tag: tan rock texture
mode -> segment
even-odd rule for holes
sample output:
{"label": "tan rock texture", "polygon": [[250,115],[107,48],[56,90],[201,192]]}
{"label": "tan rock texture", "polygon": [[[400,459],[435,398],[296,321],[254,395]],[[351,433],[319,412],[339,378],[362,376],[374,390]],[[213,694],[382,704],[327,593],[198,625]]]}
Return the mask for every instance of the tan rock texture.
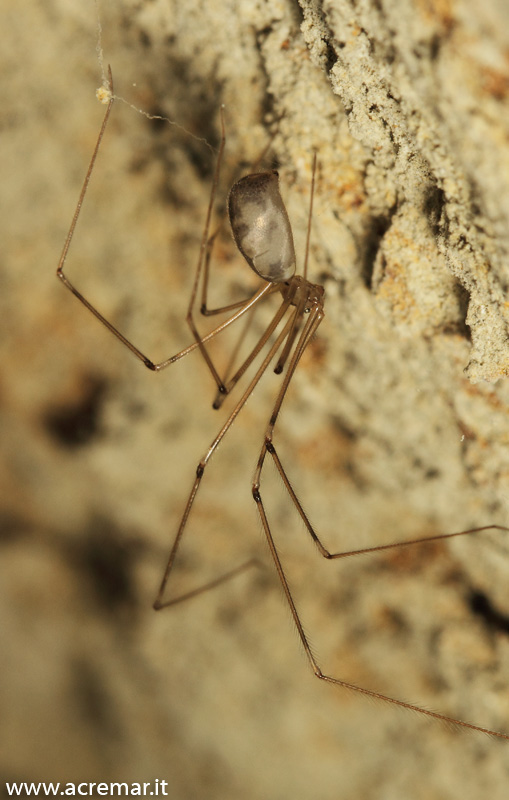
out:
{"label": "tan rock texture", "polygon": [[[227,137],[217,209],[234,179],[247,172],[270,142],[265,164],[277,167],[295,238],[299,268],[303,264],[313,151],[319,160],[309,265],[310,279],[326,287],[326,317],[291,386],[274,438],[302,504],[330,550],[354,549],[508,521],[509,459],[508,246],[509,242],[509,13],[503,0],[188,0],[120,1],[99,6],[104,64],[112,64],[116,94],[150,114],[171,118],[178,126],[147,118],[120,101],[116,102],[68,259],[68,277],[152,359],[162,360],[191,341],[184,319],[208,201],[224,103]],[[183,544],[178,576],[190,588],[255,555],[265,566],[165,613],[150,610],[198,462],[232,405],[213,411],[213,383],[197,352],[159,375],[150,374],[59,285],[54,273],[104,111],[93,95],[101,80],[95,3],[31,0],[3,8],[2,201],[0,445],[1,523],[0,580],[2,779],[10,781],[167,781],[170,798],[290,798],[351,799],[506,798],[509,775],[508,743],[450,727],[319,683],[308,668],[272,567],[251,495],[252,476],[280,378],[269,373],[210,463]],[[331,564],[318,556],[270,464],[262,480],[273,528],[306,629],[324,672],[509,734],[509,536],[495,532]],[[249,291],[253,280],[226,233],[217,242],[211,279],[212,301],[224,303]],[[224,359],[233,341],[227,336],[213,351]]]}

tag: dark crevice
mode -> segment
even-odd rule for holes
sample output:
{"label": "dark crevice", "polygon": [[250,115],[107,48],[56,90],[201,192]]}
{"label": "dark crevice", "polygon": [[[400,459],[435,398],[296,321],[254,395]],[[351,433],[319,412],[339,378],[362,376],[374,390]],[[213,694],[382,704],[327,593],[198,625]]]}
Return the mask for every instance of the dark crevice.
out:
{"label": "dark crevice", "polygon": [[492,604],[488,596],[480,591],[472,590],[468,598],[468,603],[471,610],[474,614],[482,619],[487,627],[493,631],[499,631],[509,635],[509,616],[502,613]]}
{"label": "dark crevice", "polygon": [[27,537],[30,533],[31,527],[28,521],[7,510],[0,510],[0,545],[6,545],[23,538]]}
{"label": "dark crevice", "polygon": [[102,518],[94,517],[82,537],[70,546],[70,560],[92,588],[92,596],[103,611],[111,615],[124,609],[129,610],[132,624],[132,613],[137,604],[136,591],[133,574],[134,561],[138,554],[133,548],[132,544],[121,537],[113,524]]}
{"label": "dark crevice", "polygon": [[334,428],[346,441],[350,442],[354,442],[358,437],[358,432],[352,427],[346,423],[345,423],[343,419],[337,415],[331,414],[330,419],[331,423]]}
{"label": "dark crevice", "polygon": [[146,110],[149,115],[147,121],[155,135],[160,135],[165,133],[168,129],[168,124],[165,118],[165,112],[163,108],[158,105],[154,104]]}
{"label": "dark crevice", "polygon": [[152,48],[152,42],[149,35],[145,32],[147,31],[140,30],[138,36],[138,41],[141,46],[146,50]]}
{"label": "dark crevice", "polygon": [[442,43],[440,35],[436,34],[430,39],[429,45],[429,55],[432,62],[437,60],[440,54]]}
{"label": "dark crevice", "polygon": [[331,72],[338,60],[338,58],[335,47],[327,40],[323,39],[325,47],[325,70],[328,75]]}
{"label": "dark crevice", "polygon": [[469,342],[471,342],[471,330],[466,321],[468,312],[468,308],[470,300],[470,293],[457,281],[454,286],[454,291],[456,295],[458,304],[460,311],[460,321],[452,332],[455,333],[459,333]]}
{"label": "dark crevice", "polygon": [[299,26],[303,23],[305,18],[304,13],[298,0],[291,0],[290,5],[294,12]]}
{"label": "dark crevice", "polygon": [[93,377],[85,380],[85,385],[80,397],[74,402],[58,405],[46,412],[43,417],[44,427],[59,444],[70,449],[87,445],[99,432],[101,411],[106,389],[106,381],[101,378]]}
{"label": "dark crevice", "polygon": [[[153,99],[148,112],[152,117],[156,116],[178,121],[178,127],[170,126],[166,119],[147,119],[146,123],[156,137],[151,139],[152,145],[144,151],[137,152],[132,161],[132,172],[141,171],[156,160],[162,164],[164,176],[172,176],[175,172],[175,160],[184,152],[201,181],[208,182],[212,179],[215,163],[213,152],[217,150],[220,140],[219,112],[223,90],[221,82],[213,74],[205,80],[196,74],[189,59],[184,59],[180,55],[171,53],[168,57],[163,72],[172,76],[172,88],[171,99],[167,95],[167,86],[164,82],[153,87]],[[170,204],[180,204],[182,200],[177,191],[170,187],[164,200]],[[208,143],[211,149],[205,145],[202,138]]]}
{"label": "dark crevice", "polygon": [[443,217],[444,208],[446,204],[445,195],[444,191],[439,187],[431,183],[426,193],[423,205],[423,210],[428,222],[430,228],[435,238],[442,232],[444,220]]}
{"label": "dark crevice", "polygon": [[385,215],[376,216],[371,218],[367,232],[364,241],[361,270],[361,276],[367,288],[371,289],[376,258],[382,241],[384,237],[391,225],[393,216],[395,212],[395,207],[392,211]]}
{"label": "dark crevice", "polygon": [[102,736],[107,735],[116,739],[121,737],[121,727],[116,716],[109,692],[105,684],[103,675],[91,658],[77,657],[72,664],[71,679],[71,689],[70,696],[74,698],[77,708],[78,719],[88,722],[93,729],[99,731]]}

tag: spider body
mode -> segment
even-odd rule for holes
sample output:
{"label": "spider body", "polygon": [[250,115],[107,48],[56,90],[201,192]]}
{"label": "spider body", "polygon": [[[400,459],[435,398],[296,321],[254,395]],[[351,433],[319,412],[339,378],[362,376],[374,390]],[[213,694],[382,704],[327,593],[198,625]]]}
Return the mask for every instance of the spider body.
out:
{"label": "spider body", "polygon": [[[158,363],[146,356],[92,305],[69,280],[64,273],[66,259],[114,100],[111,70],[109,76],[109,102],[57,268],[57,277],[97,319],[150,370],[159,372],[198,348],[217,386],[214,408],[219,408],[225,396],[234,390],[256,359],[260,362],[234,407],[198,463],[193,484],[175,535],[161,583],[153,605],[156,610],[177,604],[224,582],[255,564],[254,560],[248,561],[207,584],[175,597],[167,598],[167,589],[179,547],[208,463],[267,369],[275,361],[274,371],[278,374],[284,373],[265,431],[252,486],[252,491],[271,555],[299,636],[314,674],[323,681],[446,722],[506,739],[507,735],[447,716],[348,682],[324,673],[313,655],[288,583],[263,503],[261,482],[266,456],[272,458],[290,499],[323,558],[331,560],[489,530],[508,530],[497,525],[352,551],[332,553],[325,547],[312,526],[289,480],[274,443],[274,430],[289,386],[302,356],[324,317],[324,288],[307,280],[307,268],[316,168],[316,154],[313,165],[308,223],[302,274],[296,274],[296,260],[292,229],[279,189],[279,179],[276,171],[257,172],[246,176],[233,185],[228,197],[228,211],[234,239],[241,254],[262,281],[260,288],[248,299],[209,310],[207,303],[209,265],[216,233],[210,234],[212,211],[225,141],[224,122],[221,114],[222,135],[186,320],[193,336],[193,342],[181,351]],[[223,374],[218,370],[208,350],[208,342],[246,314],[256,311],[266,296],[280,293],[280,303],[268,325],[243,361],[234,369],[231,363]],[[200,296],[202,316],[229,314],[228,318],[204,336],[199,333],[195,320],[195,308]]]}

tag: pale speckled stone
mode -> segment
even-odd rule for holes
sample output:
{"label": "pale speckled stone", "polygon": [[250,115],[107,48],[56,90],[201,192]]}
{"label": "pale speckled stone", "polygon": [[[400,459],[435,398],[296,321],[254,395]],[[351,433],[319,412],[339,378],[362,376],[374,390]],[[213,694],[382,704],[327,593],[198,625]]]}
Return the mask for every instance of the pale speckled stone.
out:
{"label": "pale speckled stone", "polygon": [[[439,798],[505,798],[508,775],[506,744],[448,728],[319,684],[310,673],[269,564],[250,494],[250,483],[270,403],[281,380],[270,375],[210,464],[191,523],[183,573],[194,584],[256,553],[268,567],[163,615],[149,608],[199,458],[219,426],[210,378],[197,356],[158,376],[146,372],[57,283],[54,272],[103,111],[93,96],[99,83],[94,4],[31,0],[25,10],[4,8],[2,140],[1,445],[2,508],[0,706],[7,740],[0,755],[6,780],[169,780],[171,798]],[[294,228],[298,263],[302,262],[313,148],[320,160],[310,261],[311,279],[326,281],[326,317],[288,396],[275,437],[303,503],[330,549],[351,548],[507,520],[509,473],[507,273],[509,194],[507,11],[504,2],[371,0],[125,2],[101,8],[105,61],[112,64],[117,94],[217,144],[219,104],[225,103],[228,136],[223,191],[256,158],[273,130],[283,193]],[[509,730],[509,650],[507,633],[489,628],[467,606],[469,591],[484,591],[501,615],[509,613],[507,586],[508,543],[502,534],[433,546],[427,554],[406,548],[383,557],[322,564],[281,490],[269,468],[263,485],[271,499],[271,519],[314,647],[328,672],[481,724]],[[117,103],[69,259],[69,276],[153,358],[164,358],[190,341],[183,320],[210,186],[211,151],[178,129],[153,124]],[[96,434],[83,447],[63,448],[45,425],[49,413],[91,394],[93,380],[105,381]],[[226,240],[218,249],[218,299],[231,286],[242,291],[250,277],[235,269]]]}

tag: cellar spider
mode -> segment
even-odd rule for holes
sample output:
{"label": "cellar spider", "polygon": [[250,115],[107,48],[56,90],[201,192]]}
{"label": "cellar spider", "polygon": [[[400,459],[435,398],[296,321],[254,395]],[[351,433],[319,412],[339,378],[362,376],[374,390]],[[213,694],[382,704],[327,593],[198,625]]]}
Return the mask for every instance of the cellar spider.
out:
{"label": "cellar spider", "polygon": [[[206,468],[216,449],[232,425],[272,361],[277,358],[274,373],[284,375],[265,431],[252,486],[252,493],[271,555],[302,645],[314,674],[321,680],[438,720],[508,740],[509,735],[441,714],[354,684],[324,673],[313,655],[288,583],[274,540],[262,498],[261,479],[267,454],[271,457],[293,504],[322,557],[331,560],[491,530],[508,531],[504,526],[491,525],[450,534],[445,534],[345,552],[330,553],[315,532],[294,491],[277,452],[273,439],[274,431],[288,388],[302,356],[324,317],[324,288],[307,280],[307,270],[316,168],[316,153],[313,162],[307,232],[302,276],[295,273],[296,262],[292,231],[287,212],[279,191],[277,171],[268,171],[247,175],[234,184],[228,196],[228,210],[234,241],[247,263],[262,280],[260,288],[248,299],[213,309],[207,307],[209,267],[213,242],[217,232],[210,234],[212,212],[225,143],[224,115],[221,107],[221,137],[196,270],[186,317],[194,342],[158,364],[148,358],[93,306],[64,275],[64,266],[114,101],[112,76],[109,68],[109,91],[106,95],[107,107],[57,269],[57,276],[85,307],[150,370],[159,372],[198,348],[217,386],[214,408],[219,408],[225,396],[233,391],[255,359],[266,349],[258,369],[197,466],[195,479],[183,513],[153,607],[159,610],[199,594],[230,579],[255,563],[252,559],[205,585],[169,600],[164,597],[180,543]],[[256,310],[267,296],[280,293],[280,304],[270,322],[250,352],[233,374],[221,377],[207,349],[208,342],[249,312]],[[200,312],[205,315],[230,314],[228,318],[205,336],[200,336],[193,318],[199,294],[201,298]]]}

